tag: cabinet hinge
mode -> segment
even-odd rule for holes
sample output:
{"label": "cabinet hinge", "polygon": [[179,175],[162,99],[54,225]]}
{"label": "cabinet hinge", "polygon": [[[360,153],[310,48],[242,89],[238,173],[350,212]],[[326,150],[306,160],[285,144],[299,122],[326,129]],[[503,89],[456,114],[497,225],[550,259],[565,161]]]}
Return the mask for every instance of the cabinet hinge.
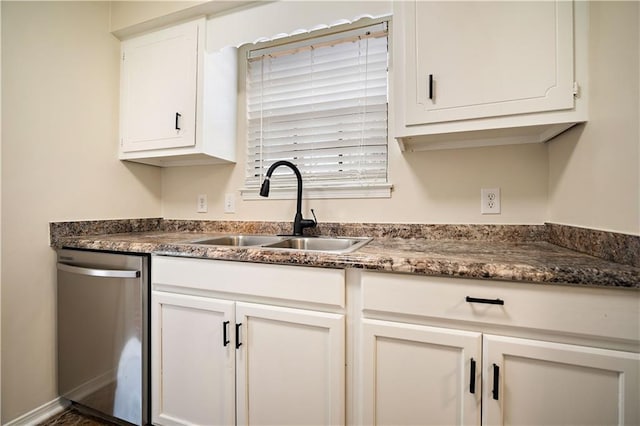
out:
{"label": "cabinet hinge", "polygon": [[578,83],[574,81],[573,86],[573,93],[574,97],[579,97],[580,95],[580,87]]}
{"label": "cabinet hinge", "polygon": [[125,54],[123,51],[122,56],[122,61],[126,60],[125,59]]}

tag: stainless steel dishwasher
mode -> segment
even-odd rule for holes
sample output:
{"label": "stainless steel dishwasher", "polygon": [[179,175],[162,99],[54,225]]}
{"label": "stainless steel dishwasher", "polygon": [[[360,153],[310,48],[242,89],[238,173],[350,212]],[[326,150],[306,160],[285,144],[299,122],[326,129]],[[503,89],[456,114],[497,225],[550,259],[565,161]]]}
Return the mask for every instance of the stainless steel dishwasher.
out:
{"label": "stainless steel dishwasher", "polygon": [[61,396],[79,405],[104,415],[138,425],[146,425],[150,421],[149,348],[149,298],[150,294],[149,257],[145,255],[135,255],[89,251],[62,249],[58,251],[57,267],[58,273],[57,310],[58,391]]}

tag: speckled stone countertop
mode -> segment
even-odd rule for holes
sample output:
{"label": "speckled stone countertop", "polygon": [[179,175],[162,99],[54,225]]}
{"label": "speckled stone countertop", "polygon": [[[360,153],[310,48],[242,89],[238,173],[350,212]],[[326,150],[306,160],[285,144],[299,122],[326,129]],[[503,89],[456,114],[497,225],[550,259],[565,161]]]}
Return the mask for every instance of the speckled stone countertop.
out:
{"label": "speckled stone countertop", "polygon": [[[280,223],[270,227],[242,226],[231,229],[219,224],[203,226],[194,222],[165,222],[161,231],[151,231],[137,223],[134,229],[118,227],[115,233],[90,234],[84,230],[57,232],[52,229],[52,247],[61,247],[144,253],[238,261],[336,268],[348,268],[427,275],[504,280],[538,283],[640,289],[640,268],[607,260],[564,248],[543,240],[546,236],[545,226],[528,226],[440,225],[430,228],[411,229],[405,228],[374,232],[379,228],[356,227],[359,231],[341,235],[367,234],[375,238],[369,243],[355,252],[345,254],[250,247],[246,248],[202,245],[191,242],[197,239],[231,233],[273,234],[279,231]],[[343,227],[332,231],[346,231]],[[110,232],[101,227],[100,231]],[[328,236],[332,232],[322,232]]]}

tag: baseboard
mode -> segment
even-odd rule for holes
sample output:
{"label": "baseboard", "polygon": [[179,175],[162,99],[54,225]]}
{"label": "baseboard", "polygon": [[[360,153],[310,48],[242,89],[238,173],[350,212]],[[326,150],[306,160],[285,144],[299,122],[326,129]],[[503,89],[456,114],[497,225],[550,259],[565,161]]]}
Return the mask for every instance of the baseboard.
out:
{"label": "baseboard", "polygon": [[71,404],[66,399],[59,397],[38,407],[23,415],[5,424],[4,426],[30,426],[39,424],[61,412]]}

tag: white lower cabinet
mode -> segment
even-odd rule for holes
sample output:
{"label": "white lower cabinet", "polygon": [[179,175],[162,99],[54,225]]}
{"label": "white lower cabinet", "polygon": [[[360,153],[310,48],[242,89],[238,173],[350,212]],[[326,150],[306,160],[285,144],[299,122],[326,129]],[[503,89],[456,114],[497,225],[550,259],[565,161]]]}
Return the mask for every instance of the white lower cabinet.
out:
{"label": "white lower cabinet", "polygon": [[634,353],[550,342],[491,335],[484,335],[483,340],[484,362],[483,425],[640,425],[640,380],[640,355]]}
{"label": "white lower cabinet", "polygon": [[344,423],[344,322],[344,315],[238,302],[236,308],[236,320],[241,329],[237,359],[237,425],[335,425]]}
{"label": "white lower cabinet", "polygon": [[639,334],[640,294],[620,290],[586,289],[375,273],[364,272],[362,276],[361,371],[361,420],[365,425],[640,425],[640,373]]}
{"label": "white lower cabinet", "polygon": [[377,424],[384,425],[475,425],[480,423],[480,398],[481,337],[480,333],[438,328],[411,324],[372,320],[363,320],[364,414],[363,423],[369,425]]}
{"label": "white lower cabinet", "polygon": [[203,297],[160,292],[153,292],[152,319],[154,354],[152,365],[153,392],[152,397],[153,420],[155,424],[170,425],[196,424],[201,425],[229,425],[235,423],[235,346],[230,340],[230,334],[235,325],[234,302]]}
{"label": "white lower cabinet", "polygon": [[640,425],[640,293],[632,291],[523,284],[504,282],[343,270],[152,256],[152,421],[158,425],[531,425]]}
{"label": "white lower cabinet", "polygon": [[152,259],[152,422],[158,425],[334,425],[345,423],[345,315],[341,311],[344,306],[344,271],[335,270],[161,257]]}
{"label": "white lower cabinet", "polygon": [[633,425],[639,424],[638,389],[640,358],[634,353],[518,338],[482,334],[458,330],[376,320],[363,320],[364,424],[375,425]]}

